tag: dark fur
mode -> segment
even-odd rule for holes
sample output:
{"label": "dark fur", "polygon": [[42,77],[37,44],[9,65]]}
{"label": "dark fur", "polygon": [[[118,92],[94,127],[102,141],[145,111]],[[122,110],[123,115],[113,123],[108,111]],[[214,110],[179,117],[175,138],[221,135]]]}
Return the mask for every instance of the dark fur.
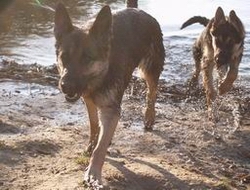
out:
{"label": "dark fur", "polygon": [[195,16],[189,19],[184,23],[183,24],[181,27],[181,29],[182,29],[188,26],[196,23],[200,23],[202,25],[206,27],[210,20],[205,17],[197,16]]}
{"label": "dark fur", "polygon": [[243,49],[245,34],[244,26],[233,10],[230,13],[228,17],[225,16],[223,10],[219,6],[216,12],[215,17],[210,20],[204,17],[193,17],[184,23],[181,28],[184,28],[190,25],[195,23],[199,23],[207,27],[205,29],[201,34],[195,42],[193,48],[193,56],[195,61],[195,65],[196,69],[191,80],[191,86],[197,86],[199,74],[202,69],[203,75],[203,84],[206,92],[207,102],[209,110],[211,109],[211,105],[216,96],[217,93],[213,85],[213,69],[216,68],[218,72],[220,81],[219,80],[218,92],[220,95],[228,92],[231,88],[233,83],[237,77],[238,73],[238,69],[243,53]]}
{"label": "dark fur", "polygon": [[157,87],[160,74],[163,69],[165,54],[161,30],[157,21],[152,17],[143,11],[133,8],[128,8],[112,15],[109,6],[104,6],[98,14],[95,20],[87,24],[87,27],[81,29],[72,25],[70,18],[63,4],[59,3],[56,8],[54,33],[56,40],[56,49],[58,68],[61,78],[59,82],[59,87],[64,94],[67,100],[73,102],[82,97],[86,105],[88,111],[90,122],[90,140],[88,150],[91,154],[90,162],[85,175],[85,180],[88,184],[93,185],[93,181],[101,182],[101,171],[104,161],[107,149],[110,143],[119,119],[120,115],[122,97],[136,67],[140,68],[144,75],[148,88],[145,117],[144,123],[146,129],[151,129],[155,119],[155,106]]}
{"label": "dark fur", "polygon": [[127,7],[137,8],[138,7],[138,3],[137,0],[127,0]]}

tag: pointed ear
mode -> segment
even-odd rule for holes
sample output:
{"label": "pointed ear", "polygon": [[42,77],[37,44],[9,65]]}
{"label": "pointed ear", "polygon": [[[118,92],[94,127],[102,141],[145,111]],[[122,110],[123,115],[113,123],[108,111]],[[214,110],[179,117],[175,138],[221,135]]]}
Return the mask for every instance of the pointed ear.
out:
{"label": "pointed ear", "polygon": [[63,35],[67,34],[73,30],[73,26],[71,20],[67,11],[64,5],[60,2],[59,2],[56,7],[55,11],[54,26],[54,33],[56,40],[59,40]]}
{"label": "pointed ear", "polygon": [[225,23],[226,21],[225,15],[221,7],[218,7],[216,13],[215,14],[214,21],[214,25],[217,25]]}
{"label": "pointed ear", "polygon": [[244,27],[241,21],[236,14],[234,10],[231,10],[229,16],[229,21],[240,34],[242,38],[243,37],[244,39],[245,33]]}
{"label": "pointed ear", "polygon": [[234,10],[231,10],[229,14],[229,19],[232,20],[239,20],[239,19],[236,14]]}
{"label": "pointed ear", "polygon": [[99,41],[98,42],[108,43],[109,38],[111,33],[112,20],[112,16],[111,11],[109,6],[104,6],[100,11],[97,16],[89,32],[90,36],[94,39]]}

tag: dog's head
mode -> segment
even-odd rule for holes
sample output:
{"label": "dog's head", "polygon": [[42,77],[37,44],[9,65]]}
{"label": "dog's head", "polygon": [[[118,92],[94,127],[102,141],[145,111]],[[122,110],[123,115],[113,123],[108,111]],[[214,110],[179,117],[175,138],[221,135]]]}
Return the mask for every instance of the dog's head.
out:
{"label": "dog's head", "polygon": [[83,95],[90,92],[101,81],[103,76],[107,73],[108,68],[109,44],[111,33],[112,17],[110,9],[108,6],[103,7],[97,16],[92,25],[85,30],[73,26],[72,22],[66,9],[62,3],[59,3],[56,8],[55,15],[54,35],[56,40],[56,50],[58,70],[60,75],[59,87],[65,95],[67,101],[73,102],[79,99]]}
{"label": "dog's head", "polygon": [[229,64],[230,63],[237,57],[241,54],[242,54],[244,41],[245,33],[243,25],[240,20],[237,16],[234,10],[230,11],[230,13],[228,17],[225,16],[223,11],[221,7],[218,7],[214,18],[213,18],[211,23],[212,23],[210,31],[212,38],[212,43],[214,51],[214,59],[216,63],[217,67],[218,67]]}

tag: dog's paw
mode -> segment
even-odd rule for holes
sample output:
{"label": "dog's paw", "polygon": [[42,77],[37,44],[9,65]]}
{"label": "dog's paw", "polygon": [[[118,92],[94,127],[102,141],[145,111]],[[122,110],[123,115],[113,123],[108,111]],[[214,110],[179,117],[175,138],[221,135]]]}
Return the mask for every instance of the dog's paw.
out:
{"label": "dog's paw", "polygon": [[208,116],[209,120],[213,122],[213,123],[217,123],[218,122],[220,118],[219,117],[219,113],[220,101],[218,98],[214,100],[208,108]]}
{"label": "dog's paw", "polygon": [[155,122],[155,111],[153,110],[147,109],[145,113],[145,117],[144,122],[145,130],[150,131],[152,131],[153,126]]}
{"label": "dog's paw", "polygon": [[96,179],[96,177],[92,175],[85,175],[84,178],[83,183],[84,187],[89,189],[90,190],[99,190],[103,189],[103,185],[101,184],[100,180]]}
{"label": "dog's paw", "polygon": [[197,88],[198,84],[198,79],[199,78],[193,77],[189,80],[188,79],[187,86],[188,86],[190,90],[193,90]]}
{"label": "dog's paw", "polygon": [[83,182],[84,186],[90,190],[99,190],[103,189],[103,186],[101,180],[101,176],[98,171],[93,171],[88,167],[85,172]]}
{"label": "dog's paw", "polygon": [[210,110],[209,112],[208,110],[208,117],[209,121],[213,122],[214,123],[220,122],[219,121],[219,115],[217,115],[214,111]]}
{"label": "dog's paw", "polygon": [[145,120],[144,123],[144,129],[147,131],[152,131],[153,129],[153,127],[154,121],[150,120]]}

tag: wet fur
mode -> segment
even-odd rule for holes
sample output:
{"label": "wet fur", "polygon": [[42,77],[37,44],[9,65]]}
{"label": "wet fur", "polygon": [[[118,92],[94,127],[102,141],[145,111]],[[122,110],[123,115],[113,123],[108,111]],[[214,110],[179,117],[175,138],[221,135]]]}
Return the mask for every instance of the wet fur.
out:
{"label": "wet fur", "polygon": [[184,23],[181,28],[182,29],[190,25],[195,23],[199,23],[205,26],[205,29],[197,39],[194,44],[193,49],[193,55],[195,63],[195,71],[192,77],[190,85],[191,89],[197,85],[200,72],[201,70],[203,74],[203,85],[205,89],[207,101],[208,109],[211,110],[211,105],[216,98],[217,92],[214,87],[213,82],[213,75],[214,67],[218,71],[219,79],[218,94],[221,95],[229,91],[232,87],[233,83],[236,79],[238,74],[238,68],[243,54],[245,33],[244,27],[242,23],[233,10],[230,12],[228,17],[224,15],[224,13],[221,7],[218,8],[215,14],[215,17],[210,20],[204,17],[196,16],[191,18]]}
{"label": "wet fur", "polygon": [[[82,97],[86,105],[89,117],[90,125],[90,140],[87,150],[91,155],[89,166],[87,168],[84,179],[88,185],[93,186],[96,182],[101,184],[101,172],[107,150],[112,138],[120,116],[122,98],[132,76],[133,71],[137,66],[142,71],[148,88],[145,117],[144,121],[146,129],[151,129],[155,120],[155,104],[158,80],[164,65],[165,53],[161,30],[157,21],[145,12],[135,8],[128,8],[112,15],[109,6],[104,6],[98,14],[95,20],[83,29],[73,26],[70,18],[63,4],[59,3],[56,8],[54,33],[56,40],[56,49],[58,69],[61,77],[59,83],[59,87],[64,94],[67,100],[73,102]],[[131,0],[127,3],[134,3]]]}

